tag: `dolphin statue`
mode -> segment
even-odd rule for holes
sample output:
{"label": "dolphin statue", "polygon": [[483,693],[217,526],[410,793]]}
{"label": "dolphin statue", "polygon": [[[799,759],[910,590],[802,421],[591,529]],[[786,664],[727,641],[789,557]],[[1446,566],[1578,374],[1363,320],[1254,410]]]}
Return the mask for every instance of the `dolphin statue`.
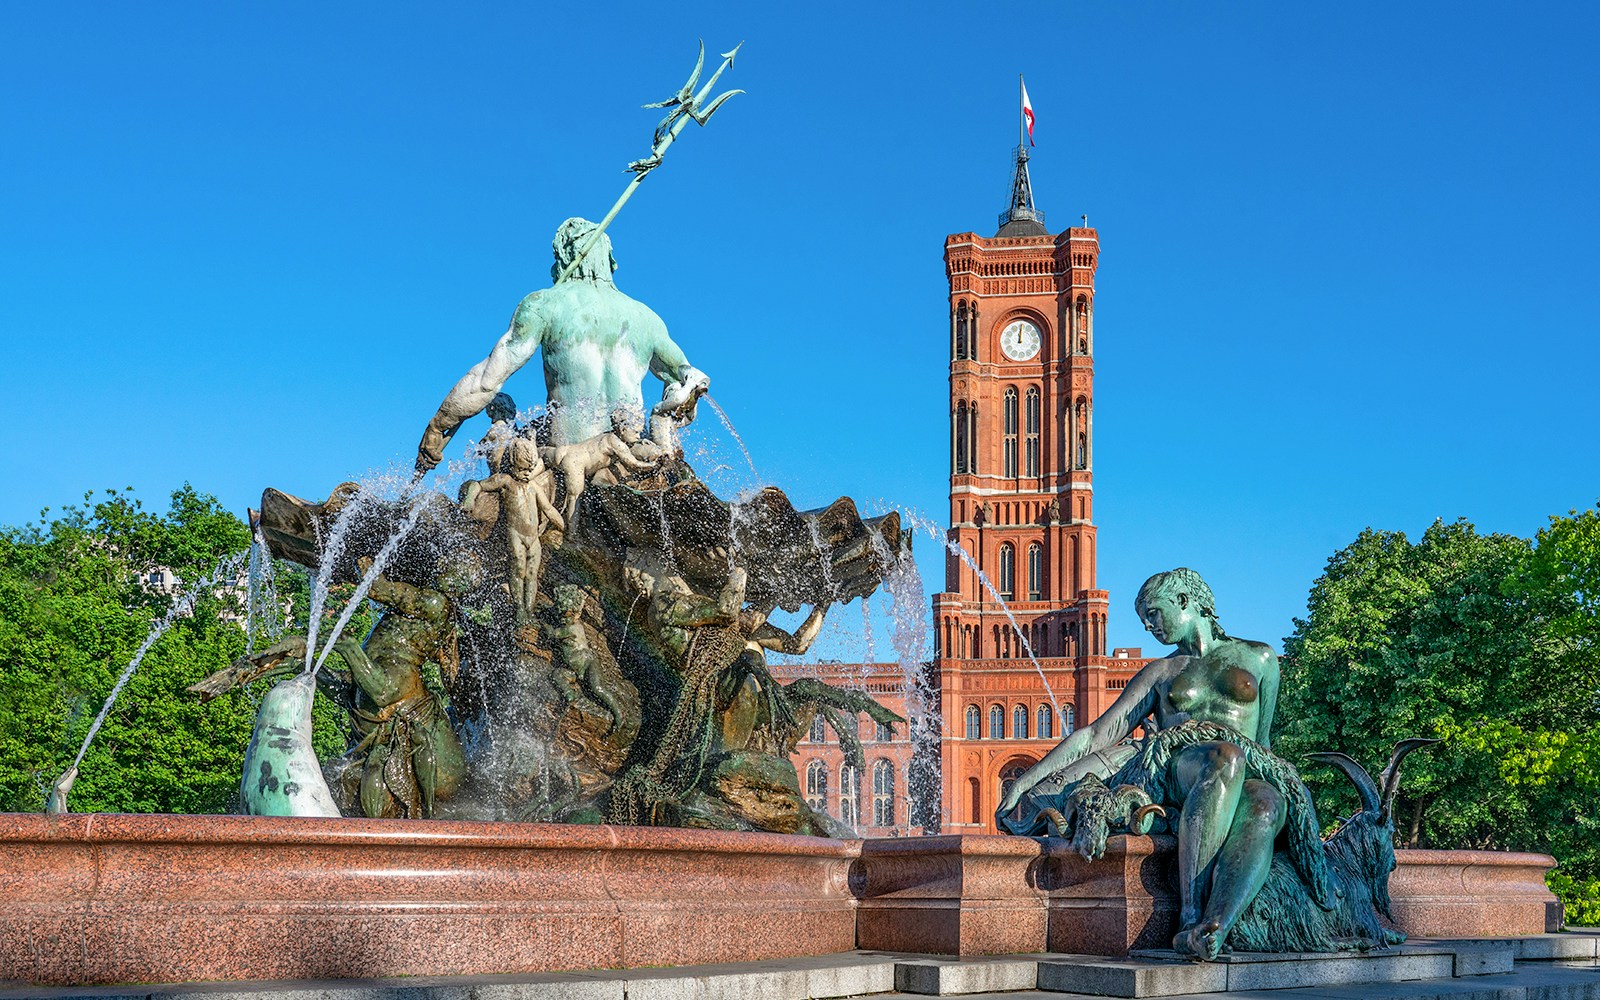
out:
{"label": "dolphin statue", "polygon": [[68,813],[67,797],[78,775],[78,767],[75,763],[65,771],[53,784],[47,802],[46,811],[47,815],[62,815]]}
{"label": "dolphin statue", "polygon": [[262,701],[246,754],[240,792],[246,815],[341,817],[323,775],[312,745],[312,707],[316,681],[310,673],[302,673],[273,685]]}

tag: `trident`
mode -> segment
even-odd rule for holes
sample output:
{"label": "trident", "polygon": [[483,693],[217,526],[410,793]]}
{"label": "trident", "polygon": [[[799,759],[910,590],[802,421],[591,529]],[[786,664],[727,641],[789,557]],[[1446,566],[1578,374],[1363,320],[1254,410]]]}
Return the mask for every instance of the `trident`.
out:
{"label": "trident", "polygon": [[691,119],[701,126],[705,126],[716,111],[730,98],[743,90],[730,90],[719,95],[707,102],[708,95],[723,72],[731,66],[742,42],[729,52],[722,54],[723,62],[699,91],[694,91],[703,68],[705,49],[701,39],[697,62],[688,80],[680,90],[666,100],[644,105],[643,108],[671,108],[669,112],[655,128],[650,156],[629,163],[626,169],[635,174],[610,210],[587,239],[579,253],[565,267],[556,280],[556,285],[566,279],[595,246],[608,226],[649,173],[661,164],[666,151]]}

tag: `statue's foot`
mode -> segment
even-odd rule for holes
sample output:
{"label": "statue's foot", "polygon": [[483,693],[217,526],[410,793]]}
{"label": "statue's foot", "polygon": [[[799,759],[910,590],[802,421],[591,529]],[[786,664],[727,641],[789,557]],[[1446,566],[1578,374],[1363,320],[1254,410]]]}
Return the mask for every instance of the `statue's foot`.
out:
{"label": "statue's foot", "polygon": [[1179,955],[1199,961],[1214,961],[1222,950],[1225,936],[1221,931],[1220,924],[1214,920],[1205,923],[1189,926],[1179,931],[1172,941],[1172,947]]}

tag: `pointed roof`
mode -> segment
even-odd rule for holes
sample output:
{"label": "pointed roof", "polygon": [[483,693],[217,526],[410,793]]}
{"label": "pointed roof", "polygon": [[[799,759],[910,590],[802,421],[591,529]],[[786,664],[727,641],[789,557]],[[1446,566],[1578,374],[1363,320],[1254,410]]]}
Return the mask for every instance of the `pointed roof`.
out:
{"label": "pointed roof", "polygon": [[1015,164],[1009,208],[999,216],[1000,228],[995,237],[1045,236],[1049,234],[1044,224],[1044,214],[1035,208],[1031,188],[1031,182],[1027,166],[1029,155],[1027,145],[1019,145],[1014,152]]}

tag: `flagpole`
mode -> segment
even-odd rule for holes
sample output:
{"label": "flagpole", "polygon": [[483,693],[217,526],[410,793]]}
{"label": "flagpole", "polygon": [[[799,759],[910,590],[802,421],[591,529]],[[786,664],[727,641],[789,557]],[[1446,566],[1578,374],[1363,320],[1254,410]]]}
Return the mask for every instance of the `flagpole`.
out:
{"label": "flagpole", "polygon": [[1023,109],[1023,95],[1025,92],[1025,84],[1023,79],[1023,75],[1019,73],[1019,146],[1025,145],[1025,115]]}

